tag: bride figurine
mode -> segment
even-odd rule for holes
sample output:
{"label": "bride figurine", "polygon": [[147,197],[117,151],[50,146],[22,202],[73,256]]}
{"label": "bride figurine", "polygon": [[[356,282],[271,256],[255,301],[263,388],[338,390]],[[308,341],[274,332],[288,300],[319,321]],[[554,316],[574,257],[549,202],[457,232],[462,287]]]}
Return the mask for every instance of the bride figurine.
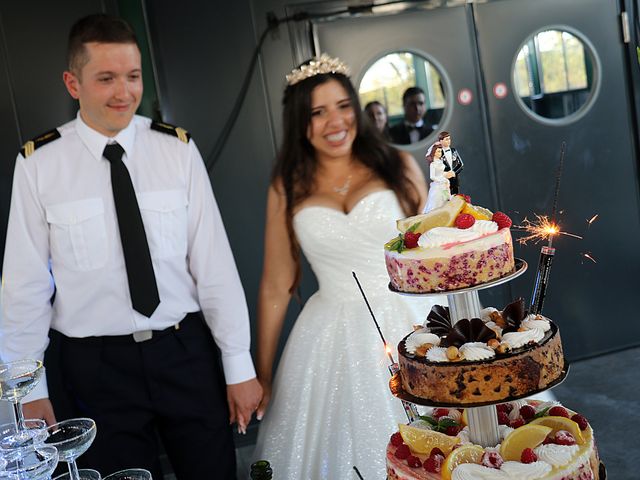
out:
{"label": "bride figurine", "polygon": [[429,188],[427,200],[423,213],[426,213],[436,208],[442,207],[451,197],[449,179],[455,177],[454,171],[445,171],[445,166],[442,159],[443,155],[443,147],[439,142],[435,142],[431,147],[427,153],[426,158],[430,166],[430,176],[431,182]]}

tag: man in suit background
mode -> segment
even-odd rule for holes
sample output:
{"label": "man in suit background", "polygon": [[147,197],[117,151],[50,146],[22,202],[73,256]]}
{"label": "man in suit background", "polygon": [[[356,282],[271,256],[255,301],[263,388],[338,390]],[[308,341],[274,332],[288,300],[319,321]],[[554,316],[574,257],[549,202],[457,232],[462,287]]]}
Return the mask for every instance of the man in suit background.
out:
{"label": "man in suit background", "polygon": [[390,128],[390,132],[393,143],[404,145],[415,143],[427,137],[434,130],[424,120],[424,116],[426,112],[425,93],[420,87],[414,87],[407,88],[403,94],[403,100],[404,118],[402,122]]}

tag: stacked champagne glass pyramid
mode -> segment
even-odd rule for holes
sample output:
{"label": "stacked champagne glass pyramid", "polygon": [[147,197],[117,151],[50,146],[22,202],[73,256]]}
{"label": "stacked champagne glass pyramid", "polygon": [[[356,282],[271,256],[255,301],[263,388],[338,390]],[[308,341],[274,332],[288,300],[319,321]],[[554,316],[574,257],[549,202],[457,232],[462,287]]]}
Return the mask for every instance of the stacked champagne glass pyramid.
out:
{"label": "stacked champagne glass pyramid", "polygon": [[447,295],[449,306],[434,306],[423,325],[418,325],[398,344],[399,372],[392,377],[390,384],[392,393],[405,401],[429,407],[424,414],[392,434],[386,452],[388,479],[486,479],[603,480],[606,474],[600,463],[591,425],[583,416],[556,402],[542,402],[527,398],[559,384],[567,375],[568,365],[564,358],[559,329],[554,322],[538,313],[526,311],[523,299],[519,299],[499,309],[481,307],[478,291],[508,282],[525,272],[527,263],[514,257],[510,231],[511,221],[507,215],[473,205],[468,197],[456,194],[442,207],[424,214],[397,221],[399,234],[385,245],[385,257],[390,278],[390,289],[404,295]]}
{"label": "stacked champagne glass pyramid", "polygon": [[[69,472],[55,478],[54,480],[102,480],[99,472],[89,469],[78,470],[75,460],[91,446],[96,434],[96,424],[92,419],[86,418],[69,419],[49,426],[41,419],[24,419],[21,404],[22,399],[32,390],[41,379],[43,371],[42,362],[27,359],[8,363],[0,364],[0,400],[11,402],[13,406],[14,422],[0,426],[0,480],[50,480],[59,461],[67,462]],[[110,480],[152,480],[149,471],[139,469],[132,469],[112,474],[106,478]]]}

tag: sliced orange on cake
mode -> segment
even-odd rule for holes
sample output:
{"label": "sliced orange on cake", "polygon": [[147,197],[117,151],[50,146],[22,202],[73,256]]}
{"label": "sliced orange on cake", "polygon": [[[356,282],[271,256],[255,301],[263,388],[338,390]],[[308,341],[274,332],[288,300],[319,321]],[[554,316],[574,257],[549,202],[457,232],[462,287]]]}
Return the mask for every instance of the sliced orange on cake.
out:
{"label": "sliced orange on cake", "polygon": [[429,212],[398,220],[397,223],[397,228],[400,232],[404,233],[412,227],[414,233],[423,233],[435,227],[449,227],[453,225],[456,218],[466,204],[463,198],[458,196],[453,196],[445,205]]}
{"label": "sliced orange on cake", "polygon": [[542,443],[545,439],[553,430],[551,427],[537,424],[532,424],[533,422],[516,429],[510,432],[503,441],[500,448],[500,453],[505,461],[520,461],[523,450],[527,448],[533,449]]}
{"label": "sliced orange on cake", "polygon": [[464,213],[472,215],[476,220],[491,220],[493,215],[491,211],[483,207],[477,206],[467,203],[465,203],[464,207],[460,213]]}
{"label": "sliced orange on cake", "polygon": [[533,420],[527,425],[540,425],[551,428],[553,434],[562,430],[569,432],[574,438],[578,445],[585,445],[585,440],[578,424],[574,421],[568,418],[561,416],[545,416]]}
{"label": "sliced orange on cake", "polygon": [[403,440],[410,448],[413,452],[423,454],[429,455],[432,449],[438,447],[446,456],[460,440],[458,437],[453,437],[433,430],[429,430],[421,428],[413,427],[409,425],[399,424],[399,430]]}
{"label": "sliced orange on cake", "polygon": [[451,480],[453,470],[459,465],[465,463],[471,463],[480,464],[484,453],[484,449],[477,445],[469,444],[465,444],[454,450],[447,456],[442,466],[441,473],[443,480]]}

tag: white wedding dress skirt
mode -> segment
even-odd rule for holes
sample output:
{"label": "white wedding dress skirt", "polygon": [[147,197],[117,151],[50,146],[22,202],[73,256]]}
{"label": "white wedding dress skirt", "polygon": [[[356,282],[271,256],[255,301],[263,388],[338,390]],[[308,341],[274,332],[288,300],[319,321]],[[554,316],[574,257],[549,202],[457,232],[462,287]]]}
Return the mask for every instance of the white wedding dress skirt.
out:
{"label": "white wedding dress skirt", "polygon": [[254,458],[271,461],[275,479],[355,479],[354,465],[367,480],[385,478],[385,451],[390,436],[397,428],[397,424],[407,420],[400,401],[390,393],[388,361],[378,332],[352,275],[352,271],[357,274],[395,359],[398,342],[412,330],[412,324],[422,324],[434,303],[446,305],[446,297],[408,297],[389,292],[383,245],[396,234],[395,221],[404,216],[394,193],[389,189],[368,194],[347,214],[326,207],[308,206],[294,216],[294,227],[302,248],[318,279],[319,289],[306,303],[291,332],[275,376],[271,403],[261,424]]}

